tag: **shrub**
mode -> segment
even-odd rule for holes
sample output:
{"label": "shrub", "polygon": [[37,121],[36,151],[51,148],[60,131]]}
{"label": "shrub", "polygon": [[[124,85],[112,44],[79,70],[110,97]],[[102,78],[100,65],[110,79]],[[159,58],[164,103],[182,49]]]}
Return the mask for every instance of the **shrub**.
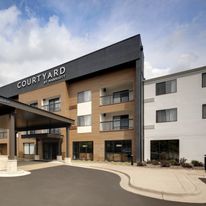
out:
{"label": "shrub", "polygon": [[203,167],[203,163],[196,160],[192,160],[191,163],[194,167]]}
{"label": "shrub", "polygon": [[160,162],[161,167],[170,167],[170,162],[166,160],[164,160]]}
{"label": "shrub", "polygon": [[176,160],[171,160],[169,161],[171,165],[175,166],[179,166],[181,164]]}
{"label": "shrub", "polygon": [[146,166],[147,165],[146,162],[142,161],[138,161],[140,162],[137,162],[137,166]]}
{"label": "shrub", "polygon": [[151,160],[147,159],[146,163],[149,164],[153,163],[152,162]]}
{"label": "shrub", "polygon": [[187,160],[187,158],[186,160],[183,156],[183,158],[181,158],[179,162],[181,166],[185,164]]}
{"label": "shrub", "polygon": [[185,163],[181,165],[183,166],[181,167],[188,168],[193,168],[193,165],[189,163]]}
{"label": "shrub", "polygon": [[152,160],[151,163],[153,165],[159,165],[159,161],[155,160]]}

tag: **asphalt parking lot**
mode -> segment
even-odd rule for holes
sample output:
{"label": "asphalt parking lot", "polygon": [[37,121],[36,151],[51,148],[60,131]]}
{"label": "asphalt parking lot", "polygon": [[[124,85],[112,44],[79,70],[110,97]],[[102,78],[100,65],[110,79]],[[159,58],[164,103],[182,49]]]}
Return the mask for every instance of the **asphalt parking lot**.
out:
{"label": "asphalt parking lot", "polygon": [[21,177],[5,178],[0,178],[0,206],[12,206],[16,205],[23,206],[138,206],[171,206],[198,205],[206,205],[204,204],[194,204],[178,203],[166,201],[145,197],[128,192],[122,189],[119,185],[120,178],[116,175],[106,172],[96,170],[67,166],[60,166],[54,167],[32,171],[31,175]]}

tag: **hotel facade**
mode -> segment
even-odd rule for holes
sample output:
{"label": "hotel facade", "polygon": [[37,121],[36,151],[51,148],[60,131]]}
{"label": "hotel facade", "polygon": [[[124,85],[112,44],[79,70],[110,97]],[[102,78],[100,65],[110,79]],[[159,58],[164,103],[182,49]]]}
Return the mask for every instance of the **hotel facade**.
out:
{"label": "hotel facade", "polygon": [[144,140],[144,146],[145,160],[149,159],[161,159],[162,155],[169,159],[175,159],[186,158],[189,162],[193,160],[204,162],[204,155],[206,155],[206,79],[206,67],[202,67],[194,69],[180,72],[144,81],[144,129],[145,133]]}
{"label": "hotel facade", "polygon": [[[144,70],[143,65],[144,61],[143,50],[140,35],[135,36],[74,60],[24,79],[18,81],[0,88],[0,95],[29,105],[33,107],[37,107],[66,117],[75,120],[75,124],[71,126],[69,134],[69,157],[72,159],[103,161],[103,160],[114,161],[130,161],[131,155],[137,160],[143,160],[143,88]],[[39,130],[17,133],[16,144],[16,156],[21,159],[25,159],[48,160],[65,157],[66,145],[65,137],[66,133],[65,129],[53,128],[45,130]],[[8,154],[9,147],[8,142],[8,130],[1,128],[0,139],[0,154],[4,155]]]}
{"label": "hotel facade", "polygon": [[[143,49],[140,34],[84,56],[0,88],[0,95],[7,98],[60,115],[73,120],[75,122],[70,128],[68,136],[65,128],[51,128],[43,130],[32,130],[24,132],[18,132],[16,136],[16,156],[20,159],[33,159],[40,160],[65,159],[67,152],[72,160],[115,161],[130,161],[132,155],[135,161],[161,159],[163,154],[166,159],[179,159],[184,157],[189,160],[198,160],[202,162],[206,151],[206,119],[206,67],[199,68],[147,80],[144,79],[144,60]],[[0,156],[9,154],[8,130],[0,127]],[[66,135],[69,139],[67,145]]]}

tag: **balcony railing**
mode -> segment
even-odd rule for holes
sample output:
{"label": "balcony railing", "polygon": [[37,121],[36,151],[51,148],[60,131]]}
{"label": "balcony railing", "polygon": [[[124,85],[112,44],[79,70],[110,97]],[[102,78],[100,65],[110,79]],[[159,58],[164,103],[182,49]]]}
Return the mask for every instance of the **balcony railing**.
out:
{"label": "balcony railing", "polygon": [[57,112],[61,110],[61,102],[56,102],[58,103],[46,104],[48,105],[43,105],[42,108],[43,109],[50,112]]}
{"label": "balcony railing", "polygon": [[133,92],[131,89],[128,93],[128,91],[124,92],[121,92],[120,96],[111,95],[101,96],[100,99],[100,104],[103,105],[107,105],[121,103],[128,102],[132,100],[133,100]]}
{"label": "balcony railing", "polygon": [[126,119],[122,120],[108,121],[100,122],[100,131],[113,131],[124,130],[133,129],[133,119]]}
{"label": "balcony railing", "polygon": [[1,131],[0,134],[0,139],[6,139],[8,136],[8,132],[5,131]]}

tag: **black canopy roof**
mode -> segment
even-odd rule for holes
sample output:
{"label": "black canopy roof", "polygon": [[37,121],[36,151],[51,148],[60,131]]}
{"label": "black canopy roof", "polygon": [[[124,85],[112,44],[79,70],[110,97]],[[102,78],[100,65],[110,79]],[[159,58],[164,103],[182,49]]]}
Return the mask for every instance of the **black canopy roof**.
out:
{"label": "black canopy roof", "polygon": [[17,132],[20,131],[36,130],[41,129],[60,128],[67,127],[74,123],[74,120],[55,114],[41,109],[29,106],[29,105],[0,96],[0,116],[7,115],[13,113],[15,114],[15,129]]}

